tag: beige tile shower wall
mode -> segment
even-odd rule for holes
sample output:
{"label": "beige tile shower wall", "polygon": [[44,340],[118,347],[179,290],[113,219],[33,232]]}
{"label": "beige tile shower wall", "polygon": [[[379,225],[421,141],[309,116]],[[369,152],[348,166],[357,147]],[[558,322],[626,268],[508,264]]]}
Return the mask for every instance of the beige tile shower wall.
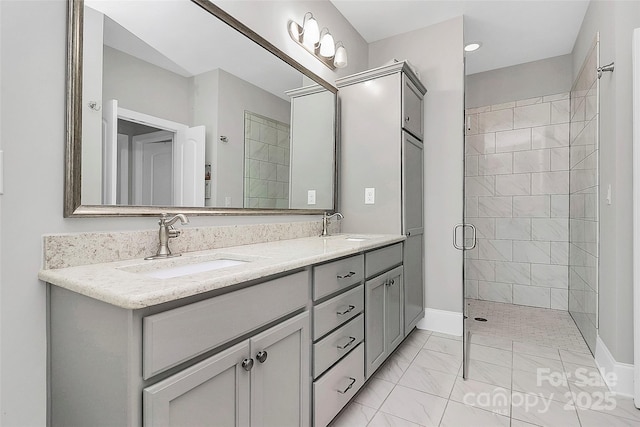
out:
{"label": "beige tile shower wall", "polygon": [[277,208],[284,209],[289,208],[290,144],[290,126],[284,123],[245,111],[245,153],[244,208]]}
{"label": "beige tile shower wall", "polygon": [[569,310],[591,350],[595,351],[597,332],[598,266],[598,159],[599,151],[598,128],[597,87],[597,49],[595,43],[571,92],[570,167],[570,217],[569,221],[570,233],[569,280]]}
{"label": "beige tile shower wall", "polygon": [[466,110],[465,167],[465,222],[475,225],[477,232],[477,244],[474,250],[465,252],[465,283],[466,297],[492,301],[547,308],[568,310],[568,258],[569,174],[569,122],[570,106],[569,93],[562,93]]}

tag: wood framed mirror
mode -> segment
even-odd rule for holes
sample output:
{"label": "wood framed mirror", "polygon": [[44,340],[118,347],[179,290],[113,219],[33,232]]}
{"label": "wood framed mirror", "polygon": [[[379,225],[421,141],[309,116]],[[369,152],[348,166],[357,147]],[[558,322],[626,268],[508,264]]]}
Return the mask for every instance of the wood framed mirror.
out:
{"label": "wood framed mirror", "polygon": [[124,1],[68,0],[67,120],[64,217],[146,216],[168,211],[193,215],[231,215],[318,214],[336,209],[336,88],[303,66],[209,0]]}

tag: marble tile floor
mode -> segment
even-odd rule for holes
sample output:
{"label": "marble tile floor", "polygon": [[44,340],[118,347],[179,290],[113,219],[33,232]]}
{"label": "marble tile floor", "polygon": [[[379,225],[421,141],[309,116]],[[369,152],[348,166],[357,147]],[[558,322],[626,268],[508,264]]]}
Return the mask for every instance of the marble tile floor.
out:
{"label": "marble tile floor", "polygon": [[[472,327],[470,351],[469,378],[465,381],[462,377],[462,342],[460,337],[415,329],[359,392],[352,401],[332,423],[331,427],[389,426],[408,427],[491,427],[495,426],[514,427],[548,426],[553,427],[593,427],[640,426],[640,410],[636,409],[631,398],[618,396],[609,391],[596,367],[595,362],[584,343],[578,345],[570,339],[561,340],[553,331],[568,329],[569,319],[558,313],[552,319],[542,319],[553,339],[541,342],[537,326],[526,333],[526,328],[514,326],[516,322],[499,321],[503,330],[495,326]],[[511,307],[494,307],[492,312],[489,304],[479,304],[470,311],[486,315],[490,319],[506,319],[509,313],[518,313]],[[528,317],[556,310],[534,309],[520,306],[520,322],[528,322]]]}

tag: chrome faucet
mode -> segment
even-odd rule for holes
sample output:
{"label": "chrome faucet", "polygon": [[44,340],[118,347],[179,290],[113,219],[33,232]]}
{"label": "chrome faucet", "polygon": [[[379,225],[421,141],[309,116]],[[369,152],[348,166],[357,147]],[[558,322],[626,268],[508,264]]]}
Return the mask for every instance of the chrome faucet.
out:
{"label": "chrome faucet", "polygon": [[329,216],[327,212],[324,212],[322,222],[323,228],[322,233],[320,237],[328,236],[328,228],[329,220],[335,216],[339,219],[344,219],[344,217],[342,213],[336,212],[334,214],[330,215]]}
{"label": "chrome faucet", "polygon": [[189,220],[184,214],[178,214],[169,219],[167,214],[163,212],[158,223],[160,227],[159,230],[159,244],[157,253],[154,256],[146,257],[145,260],[149,260],[167,258],[181,256],[181,254],[172,254],[168,245],[170,238],[178,237],[181,233],[181,231],[173,227],[174,223],[180,220],[182,225],[188,224]]}

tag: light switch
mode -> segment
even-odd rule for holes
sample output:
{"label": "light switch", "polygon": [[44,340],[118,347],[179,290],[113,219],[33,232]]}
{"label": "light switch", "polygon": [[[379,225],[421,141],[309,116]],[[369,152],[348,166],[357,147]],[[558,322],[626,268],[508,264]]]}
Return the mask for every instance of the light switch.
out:
{"label": "light switch", "polygon": [[375,202],[375,188],[365,188],[365,204],[374,204]]}
{"label": "light switch", "polygon": [[316,190],[308,190],[308,199],[307,204],[310,205],[315,205],[316,203]]}

